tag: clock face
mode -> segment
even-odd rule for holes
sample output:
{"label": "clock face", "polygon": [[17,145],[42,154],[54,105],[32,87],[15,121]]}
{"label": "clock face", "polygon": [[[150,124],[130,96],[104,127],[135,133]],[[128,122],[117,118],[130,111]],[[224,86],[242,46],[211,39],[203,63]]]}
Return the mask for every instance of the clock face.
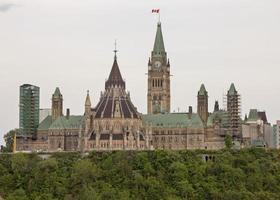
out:
{"label": "clock face", "polygon": [[155,63],[155,67],[158,68],[162,67],[161,66],[161,62],[160,61],[156,61]]}

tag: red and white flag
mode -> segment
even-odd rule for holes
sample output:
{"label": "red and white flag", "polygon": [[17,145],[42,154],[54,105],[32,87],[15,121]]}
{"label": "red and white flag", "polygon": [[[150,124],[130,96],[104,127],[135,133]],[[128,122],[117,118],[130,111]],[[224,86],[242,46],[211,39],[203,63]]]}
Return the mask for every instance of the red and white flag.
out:
{"label": "red and white flag", "polygon": [[159,13],[160,11],[160,9],[152,9],[152,13]]}

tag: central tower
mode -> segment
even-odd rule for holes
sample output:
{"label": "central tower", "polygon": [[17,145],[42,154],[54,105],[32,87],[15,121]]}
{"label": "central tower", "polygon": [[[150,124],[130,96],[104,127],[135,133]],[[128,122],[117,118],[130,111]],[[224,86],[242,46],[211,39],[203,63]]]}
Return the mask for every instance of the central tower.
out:
{"label": "central tower", "polygon": [[157,30],[153,50],[151,54],[151,58],[149,58],[148,67],[148,80],[147,103],[147,110],[148,114],[154,114],[164,112],[170,113],[170,66],[169,59],[167,59],[167,54],[165,50],[162,32],[161,25],[159,21],[157,25]]}

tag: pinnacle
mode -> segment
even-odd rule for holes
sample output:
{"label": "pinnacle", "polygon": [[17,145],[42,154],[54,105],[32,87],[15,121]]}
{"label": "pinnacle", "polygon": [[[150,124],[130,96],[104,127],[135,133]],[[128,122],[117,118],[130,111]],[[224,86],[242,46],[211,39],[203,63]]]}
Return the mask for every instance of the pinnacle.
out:
{"label": "pinnacle", "polygon": [[198,93],[198,95],[204,96],[202,95],[207,95],[207,92],[205,88],[204,84],[202,84]]}

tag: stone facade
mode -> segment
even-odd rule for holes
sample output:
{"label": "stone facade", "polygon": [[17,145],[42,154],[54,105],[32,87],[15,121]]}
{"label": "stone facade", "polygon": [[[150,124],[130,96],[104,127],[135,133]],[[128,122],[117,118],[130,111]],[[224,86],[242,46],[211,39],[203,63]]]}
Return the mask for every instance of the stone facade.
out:
{"label": "stone facade", "polygon": [[[215,108],[211,114],[208,110],[208,93],[202,83],[197,96],[197,113],[193,113],[192,106],[187,113],[170,113],[170,64],[164,46],[161,28],[161,24],[158,22],[156,37],[151,57],[148,64],[147,112],[147,114],[143,114],[139,113],[133,104],[130,97],[130,93],[126,91],[126,84],[122,77],[117,61],[116,50],[111,71],[105,85],[105,90],[101,93],[99,102],[93,107],[88,91],[86,97],[83,115],[74,116],[70,114],[70,110],[67,109],[65,117],[63,114],[63,97],[58,87],[52,96],[52,115],[45,118],[40,124],[37,131],[36,137],[28,136],[17,136],[17,151],[43,151],[47,152],[66,151],[100,151],[123,150],[143,150],[166,149],[174,150],[191,149],[217,149],[224,148],[224,138],[226,134],[229,134],[228,111],[219,109],[218,102],[215,102]],[[230,91],[233,91],[233,95],[237,95],[237,91],[231,87]]]}
{"label": "stone facade", "polygon": [[141,115],[131,101],[130,95],[126,90],[125,82],[122,77],[119,68],[116,55],[115,54],[113,65],[108,79],[105,84],[105,91],[101,95],[100,100],[96,106],[89,111],[90,105],[90,100],[88,95],[87,97],[85,107],[86,129],[84,137],[84,150],[119,150],[123,149],[128,150],[133,150],[148,149],[148,145],[145,141],[146,137],[143,131],[142,119]]}
{"label": "stone facade", "polygon": [[161,23],[158,23],[157,28],[156,36],[153,50],[151,54],[151,58],[149,58],[148,67],[148,82],[147,105],[147,114],[154,114],[162,112],[170,113],[170,63],[166,53],[164,45],[162,32],[161,27]]}

